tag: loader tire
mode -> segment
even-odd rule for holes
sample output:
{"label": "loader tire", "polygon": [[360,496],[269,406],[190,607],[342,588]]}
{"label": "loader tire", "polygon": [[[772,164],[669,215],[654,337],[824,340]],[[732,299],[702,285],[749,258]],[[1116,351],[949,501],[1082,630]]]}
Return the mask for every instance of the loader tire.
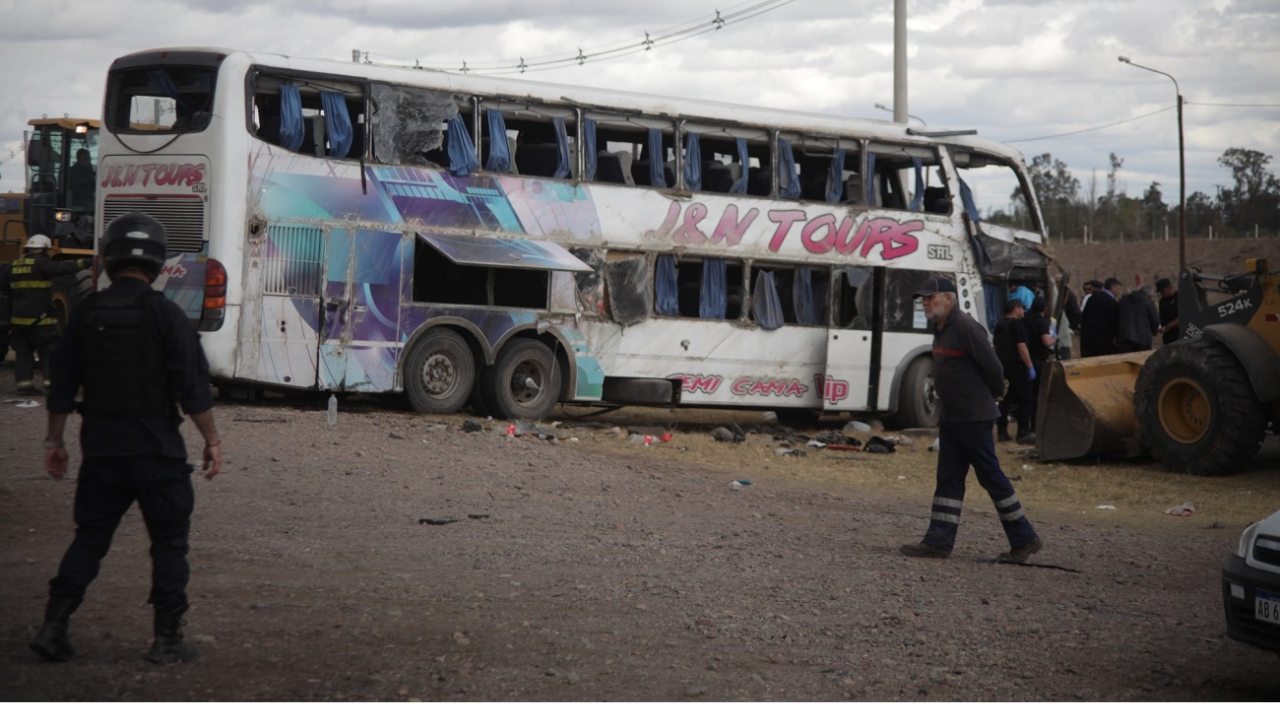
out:
{"label": "loader tire", "polygon": [[1150,357],[1139,374],[1134,395],[1136,423],[1141,444],[1169,470],[1197,475],[1224,475],[1237,471],[1257,454],[1264,436],[1267,419],[1266,406],[1255,394],[1242,363],[1224,346],[1206,338],[1167,346]]}

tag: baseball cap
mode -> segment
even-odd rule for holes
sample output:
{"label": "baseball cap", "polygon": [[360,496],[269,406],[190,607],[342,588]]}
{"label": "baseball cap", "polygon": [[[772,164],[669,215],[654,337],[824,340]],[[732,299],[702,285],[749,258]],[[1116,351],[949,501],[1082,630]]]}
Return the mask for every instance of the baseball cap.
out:
{"label": "baseball cap", "polygon": [[1155,286],[1157,290],[1162,290],[1172,286],[1172,281],[1168,278],[1164,278],[1157,281]]}
{"label": "baseball cap", "polygon": [[929,297],[938,293],[956,293],[956,288],[953,282],[947,278],[939,277],[932,277],[927,279],[917,291],[913,294],[913,298],[918,297]]}

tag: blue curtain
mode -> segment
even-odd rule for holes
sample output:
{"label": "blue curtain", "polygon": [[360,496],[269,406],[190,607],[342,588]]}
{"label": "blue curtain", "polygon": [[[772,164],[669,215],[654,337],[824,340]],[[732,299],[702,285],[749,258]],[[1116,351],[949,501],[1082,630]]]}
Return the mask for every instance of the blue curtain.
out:
{"label": "blue curtain", "polygon": [[757,323],[763,330],[774,330],[784,325],[784,318],[773,272],[769,271],[761,271],[757,276],[753,296],[753,312]]}
{"label": "blue curtain", "polygon": [[649,170],[651,187],[667,188],[664,171],[664,162],[665,154],[663,149],[661,129],[652,128],[648,130]]}
{"label": "blue curtain", "polygon": [[322,90],[320,94],[326,122],[326,139],[329,144],[329,157],[346,157],[352,145],[354,134],[344,95],[339,92]]}
{"label": "blue curtain", "polygon": [[961,197],[965,208],[971,219],[975,224],[980,223],[980,217],[970,189],[966,182],[961,177],[960,182]]}
{"label": "blue curtain", "polygon": [[500,112],[494,109],[486,109],[485,112],[489,134],[490,149],[488,158],[485,164],[485,170],[492,172],[510,172],[511,168],[510,149],[507,142],[507,132],[504,119]]}
{"label": "blue curtain", "polygon": [[585,180],[590,181],[595,180],[597,171],[597,153],[596,130],[596,122],[592,119],[584,119],[582,129],[584,138],[585,166]]}
{"label": "blue curtain", "polygon": [[659,255],[657,259],[655,290],[655,310],[659,315],[668,316],[675,316],[679,314],[678,304],[677,273],[674,255]]}
{"label": "blue curtain", "polygon": [[703,262],[699,312],[699,316],[704,319],[725,319],[727,306],[727,298],[726,294],[727,278],[726,263],[723,258],[707,258]]}
{"label": "blue curtain", "polygon": [[913,158],[913,163],[915,170],[915,184],[914,193],[908,209],[913,212],[917,212],[921,209],[924,198],[925,182],[923,166],[921,159],[917,158]]}
{"label": "blue curtain", "polygon": [[875,171],[876,157],[873,152],[867,152],[867,180],[866,184],[867,194],[867,205],[875,207]]}
{"label": "blue curtain", "polygon": [[795,272],[793,280],[793,301],[797,325],[815,325],[820,324],[820,307],[815,301],[816,297],[814,291],[812,280],[812,269],[808,267],[798,267]]}
{"label": "blue curtain", "polygon": [[1002,284],[983,282],[986,323],[988,330],[993,331],[995,326],[1001,321],[1005,294]]}
{"label": "blue curtain", "polygon": [[447,146],[450,162],[448,170],[455,175],[462,176],[467,176],[478,168],[479,164],[474,147],[461,115],[456,115],[449,120],[447,132]]}
{"label": "blue curtain", "polygon": [[843,175],[846,153],[845,149],[836,149],[830,165],[826,184],[825,195],[826,202],[835,203],[840,201],[844,189]]}
{"label": "blue curtain", "polygon": [[698,133],[688,133],[686,137],[686,143],[684,163],[684,174],[687,187],[692,190],[701,190],[701,164],[700,137]]}
{"label": "blue curtain", "polygon": [[286,85],[280,88],[281,100],[281,111],[279,133],[280,144],[287,149],[295,152],[301,147],[304,137],[304,130],[299,87]]}
{"label": "blue curtain", "polygon": [[801,191],[799,179],[796,171],[793,151],[790,141],[779,138],[778,142],[779,158],[778,176],[780,197],[795,199],[800,197]]}
{"label": "blue curtain", "polygon": [[739,160],[741,167],[741,177],[734,182],[729,191],[732,194],[745,194],[748,183],[749,159],[746,141],[745,139],[736,139]]}
{"label": "blue curtain", "polygon": [[564,118],[556,117],[552,119],[556,135],[557,155],[557,166],[553,174],[553,178],[567,178],[570,174],[570,157],[566,124]]}

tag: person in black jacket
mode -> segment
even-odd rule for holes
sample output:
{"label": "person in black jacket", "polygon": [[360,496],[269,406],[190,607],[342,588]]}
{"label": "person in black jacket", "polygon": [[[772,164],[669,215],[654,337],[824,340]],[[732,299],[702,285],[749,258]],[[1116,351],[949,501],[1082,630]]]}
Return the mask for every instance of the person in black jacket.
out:
{"label": "person in black jacket", "polygon": [[1035,432],[1035,421],[1038,405],[1038,398],[1041,382],[1045,369],[1045,363],[1050,359],[1056,340],[1052,334],[1049,320],[1045,316],[1046,300],[1042,297],[1036,297],[1029,311],[1023,319],[1027,332],[1027,345],[1032,364],[1031,381],[1028,388],[1029,394],[1028,401],[1029,407],[1030,431]]}
{"label": "person in black jacket", "polygon": [[1031,422],[1031,403],[1028,391],[1035,371],[1028,348],[1028,339],[1026,327],[1022,321],[1025,310],[1020,300],[1012,299],[1005,303],[1005,315],[993,330],[993,344],[998,358],[1002,366],[1006,389],[998,404],[1000,415],[996,418],[997,438],[999,442],[1009,442],[1008,419],[1012,414],[1016,423],[1019,444],[1033,440],[1030,434]]}
{"label": "person in black jacket", "polygon": [[1151,349],[1154,336],[1158,334],[1160,325],[1158,313],[1154,303],[1147,294],[1144,288],[1140,287],[1118,300],[1118,319],[1117,342],[1119,351],[1123,353],[1145,351]]}
{"label": "person in black jacket", "polygon": [[74,501],[75,536],[50,584],[44,624],[29,646],[46,659],[65,662],[75,655],[68,638],[68,622],[100,568],[121,518],[135,501],[139,506],[151,541],[152,587],[148,602],[154,606],[154,640],[146,659],[159,664],[193,660],[198,653],[184,643],[180,628],[188,603],[188,540],[194,495],[178,406],[190,417],[204,438],[203,467],[208,480],[221,470],[222,450],[214,419],[208,364],[196,333],[181,308],[150,287],[166,260],[166,238],[162,225],[145,214],[126,212],[105,229],[103,258],[111,286],[89,297],[72,314],[54,359],[54,380],[48,400],[48,428],[45,443],[45,469],[52,478],[63,479],[69,462],[63,436],[68,414],[77,408],[76,395],[82,390],[80,443],[83,454]]}
{"label": "person in black jacket", "polygon": [[992,426],[999,413],[995,399],[1003,393],[1004,372],[983,325],[958,309],[955,284],[947,278],[929,278],[914,296],[922,300],[926,317],[934,324],[933,359],[934,381],[941,408],[937,473],[929,525],[923,541],[901,546],[900,553],[917,558],[948,558],[955,543],[969,468],[973,468],[981,486],[992,498],[1011,549],[998,557],[998,561],[1024,563],[1044,545],[1027,518],[1018,497],[996,457]]}
{"label": "person in black jacket", "polygon": [[1162,335],[1162,344],[1167,345],[1181,339],[1181,328],[1178,313],[1178,302],[1177,291],[1168,277],[1157,281],[1156,288],[1160,296],[1158,307],[1160,326],[1158,330]]}
{"label": "person in black jacket", "polygon": [[1114,278],[1108,278],[1101,289],[1095,288],[1082,311],[1081,334],[1081,357],[1093,357],[1113,354],[1117,352],[1116,340],[1118,328],[1118,308],[1116,294],[1121,288],[1119,281]]}
{"label": "person in black jacket", "polygon": [[2,263],[0,267],[0,363],[4,362],[7,357],[10,345],[10,300],[7,294],[10,269],[9,263]]}

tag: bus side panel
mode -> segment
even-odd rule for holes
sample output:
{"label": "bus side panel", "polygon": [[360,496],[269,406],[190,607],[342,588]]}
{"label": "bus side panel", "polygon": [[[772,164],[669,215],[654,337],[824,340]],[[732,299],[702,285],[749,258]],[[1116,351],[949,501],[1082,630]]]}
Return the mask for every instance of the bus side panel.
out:
{"label": "bus side panel", "polygon": [[605,376],[682,379],[682,405],[732,405],[821,409],[827,334],[825,327],[784,327],[771,331],[724,322],[687,319],[651,319],[625,328],[607,322],[586,324],[585,336],[600,358]]}

